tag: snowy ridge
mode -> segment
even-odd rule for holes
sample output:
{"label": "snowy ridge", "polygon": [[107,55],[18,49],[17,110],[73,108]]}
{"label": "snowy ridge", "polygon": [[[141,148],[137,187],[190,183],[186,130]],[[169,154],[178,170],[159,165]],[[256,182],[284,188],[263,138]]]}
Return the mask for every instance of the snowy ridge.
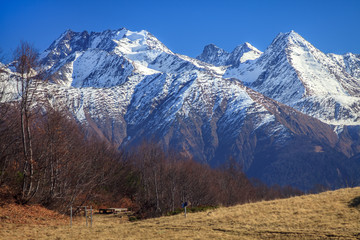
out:
{"label": "snowy ridge", "polygon": [[148,63],[153,61],[156,57],[162,53],[171,53],[171,51],[167,48],[151,34],[145,31],[135,32],[130,31],[123,28],[116,31],[105,31],[101,33],[90,33],[84,32],[80,33],[72,32],[70,29],[60,36],[41,56],[41,63],[48,69],[49,74],[53,80],[62,83],[69,86],[82,87],[111,87],[123,83],[131,74],[150,75],[158,72],[147,68]]}
{"label": "snowy ridge", "polygon": [[213,44],[210,44],[204,47],[203,53],[196,58],[204,62],[209,63],[216,66],[221,66],[236,65],[236,66],[249,60],[254,60],[258,58],[262,53],[262,52],[257,49],[249,43],[245,43],[238,46],[230,53],[229,53]]}
{"label": "snowy ridge", "polygon": [[254,61],[250,61],[243,65],[229,67],[223,77],[230,78],[236,78],[243,82],[247,85],[271,98],[293,107],[309,115],[317,118],[327,123],[338,124],[358,125],[360,116],[357,109],[360,104],[360,81],[357,77],[357,62],[356,54],[352,56],[348,54],[345,62],[343,57],[332,55],[326,55],[317,49],[298,34],[293,31],[286,33],[282,33],[277,36],[261,57]]}
{"label": "snowy ridge", "polygon": [[[55,83],[68,87],[84,88],[83,90],[94,88],[110,88],[126,86],[134,92],[137,85],[144,81],[161,76],[169,76],[178,79],[194,74],[204,76],[210,75],[215,77],[236,78],[249,87],[269,97],[328,123],[336,125],[358,125],[360,120],[360,104],[359,55],[349,53],[343,56],[332,54],[327,55],[318,50],[298,34],[293,31],[279,34],[264,53],[247,43],[237,46],[230,54],[212,44],[205,47],[203,53],[196,59],[174,53],[151,34],[144,30],[135,32],[123,28],[115,31],[108,30],[103,32],[74,32],[69,30],[62,34],[41,56],[41,62],[48,71],[49,78]],[[153,98],[158,99],[159,95]]]}
{"label": "snowy ridge", "polygon": [[214,74],[222,75],[224,70],[183,55],[175,54],[151,34],[146,31],[133,32],[124,28],[116,31],[112,31],[108,30],[101,33],[88,33],[86,32],[78,33],[68,30],[57,39],[41,56],[41,62],[48,71],[49,77],[54,82],[75,87],[112,87],[124,83],[130,75],[141,75],[143,76],[156,74],[161,72],[168,73],[177,73],[196,69],[206,71],[210,71]]}

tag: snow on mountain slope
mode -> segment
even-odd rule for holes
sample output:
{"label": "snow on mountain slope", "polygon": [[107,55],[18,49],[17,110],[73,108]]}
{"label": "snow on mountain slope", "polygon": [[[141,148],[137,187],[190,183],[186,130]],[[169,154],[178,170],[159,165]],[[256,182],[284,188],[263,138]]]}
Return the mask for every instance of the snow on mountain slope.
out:
{"label": "snow on mountain slope", "polygon": [[100,33],[93,32],[89,34],[86,32],[78,33],[68,30],[45,51],[41,56],[41,63],[48,71],[51,79],[64,84],[79,87],[111,87],[123,83],[131,74],[150,75],[158,72],[146,67],[148,63],[153,61],[159,55],[165,52],[171,54],[171,51],[167,48],[151,34],[145,31],[135,32],[124,29],[113,31],[108,30]]}
{"label": "snow on mountain slope", "polygon": [[[222,118],[222,124],[237,124],[241,123],[240,118],[244,118],[246,114],[246,109],[250,107],[254,102],[247,94],[244,87],[237,83],[232,81],[226,81],[210,74],[195,70],[184,74],[173,75],[165,74],[159,75],[154,78],[148,78],[137,85],[134,92],[134,96],[128,109],[125,117],[129,125],[141,126],[148,119],[150,115],[156,115],[156,123],[153,122],[148,126],[150,133],[156,133],[156,128],[150,126],[160,126],[170,124],[179,117],[186,119],[191,117],[194,113],[204,119],[212,119],[217,109],[226,102],[227,107]],[[270,119],[265,113],[264,117],[260,117],[258,125],[264,124]],[[231,135],[238,135],[239,129],[232,131]],[[261,111],[265,111],[264,107]],[[264,120],[263,123],[260,119]]]}
{"label": "snow on mountain slope", "polygon": [[[317,49],[295,32],[293,31],[287,33],[282,33],[277,36],[261,57],[254,61],[249,61],[243,64],[229,67],[223,76],[227,78],[235,77],[249,86],[271,98],[293,107],[305,113],[320,119],[325,122],[337,125],[342,124],[356,125],[360,123],[360,115],[357,110],[360,105],[360,80],[348,73],[345,68],[333,60],[334,56],[330,57],[326,55]],[[357,73],[354,66],[350,72]]]}
{"label": "snow on mountain slope", "polygon": [[222,49],[212,44],[205,46],[203,52],[196,58],[204,62],[209,63],[215,66],[223,66],[232,65],[236,66],[249,60],[254,60],[258,58],[262,53],[262,52],[257,49],[249,43],[245,43],[238,46],[230,53],[229,53]]}
{"label": "snow on mountain slope", "polygon": [[52,43],[50,47],[41,54],[40,59],[42,64],[50,68],[61,59],[76,52],[86,51],[88,49],[97,49],[109,52],[114,52],[120,55],[124,55],[133,60],[145,61],[147,59],[154,59],[159,53],[164,52],[171,53],[171,51],[151,34],[146,31],[135,32],[122,28],[123,29],[113,31],[109,30],[102,32],[91,32],[90,35],[87,31],[81,32],[75,32],[68,30]]}
{"label": "snow on mountain slope", "polygon": [[[243,133],[243,125],[247,122],[247,127],[249,132],[266,131],[266,137],[272,137],[276,143],[284,143],[291,135],[291,131],[278,122],[272,113],[247,94],[246,88],[237,81],[225,80],[211,73],[197,70],[193,70],[186,73],[178,74],[161,73],[147,76],[134,75],[129,77],[128,81],[113,87],[104,88],[82,87],[70,87],[57,84],[47,84],[39,89],[39,94],[55,108],[62,108],[66,106],[79,122],[101,131],[105,138],[117,145],[124,145],[135,144],[145,138],[156,137],[166,147],[171,147],[183,151],[199,160],[215,165],[220,164],[225,155],[216,152],[224,147],[224,143],[234,144]],[[247,169],[251,164],[251,160],[245,156],[254,149],[241,151],[237,150],[237,154],[244,154],[241,158],[242,163]]]}
{"label": "snow on mountain slope", "polygon": [[[228,101],[229,96],[242,98],[235,101],[223,117],[224,123],[235,121],[234,115],[244,119],[245,110],[252,101],[247,95],[245,90],[233,90],[239,88],[229,87],[229,83],[235,86],[239,84],[231,81],[225,81],[220,77],[224,72],[224,68],[220,68],[189,57],[171,52],[154,37],[145,31],[134,32],[124,29],[117,31],[106,31],[102,33],[76,33],[68,31],[52,44],[50,48],[42,55],[42,63],[52,75],[54,82],[61,83],[63,93],[56,97],[60,99],[52,102],[62,102],[70,107],[79,121],[86,123],[90,119],[98,125],[105,119],[113,119],[109,122],[121,122],[122,128],[131,133],[125,138],[128,133],[122,134],[116,142],[140,139],[144,133],[144,125],[148,135],[160,133],[166,135],[170,125],[180,117],[188,118],[195,113],[205,119],[212,119],[213,112],[221,105],[224,98]],[[263,121],[259,117],[255,126],[261,126]],[[229,133],[235,135],[239,130],[230,130]],[[115,99],[117,95],[121,95],[121,101]],[[267,116],[265,123],[273,118]],[[247,99],[244,106],[241,99]],[[233,125],[242,124],[240,120]],[[114,131],[106,137],[114,135]],[[240,57],[241,48],[237,53]],[[141,130],[141,134],[137,133]]]}
{"label": "snow on mountain slope", "polygon": [[168,73],[178,73],[196,69],[204,71],[211,71],[213,74],[222,75],[225,70],[182,55],[173,53],[157,39],[151,34],[146,31],[133,32],[124,28],[116,31],[109,30],[99,33],[92,32],[90,34],[86,32],[78,33],[68,30],[57,39],[41,56],[41,63],[48,71],[49,78],[54,82],[69,86],[78,87],[112,87],[124,83],[132,75],[141,75],[143,76],[156,74],[161,72]]}

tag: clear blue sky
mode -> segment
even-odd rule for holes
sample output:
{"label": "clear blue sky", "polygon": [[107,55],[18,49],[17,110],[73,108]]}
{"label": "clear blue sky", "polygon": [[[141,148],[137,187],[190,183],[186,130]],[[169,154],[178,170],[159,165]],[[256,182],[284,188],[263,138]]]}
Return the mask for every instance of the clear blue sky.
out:
{"label": "clear blue sky", "polygon": [[99,1],[61,0],[0,0],[0,47],[7,59],[22,39],[34,44],[39,51],[43,51],[62,33],[69,28],[75,31],[100,31],[125,27],[131,30],[147,30],[153,34],[173,51],[193,57],[199,55],[206,44],[213,43],[229,52],[236,46],[246,41],[263,51],[278,33],[293,30],[297,32],[322,51],[342,54],[347,52],[360,53],[360,0],[344,0],[340,1],[326,0],[304,0],[300,1],[292,0],[251,0],[246,1],[226,0],[213,1],[209,0],[150,0],[146,1],[138,0],[103,0]]}

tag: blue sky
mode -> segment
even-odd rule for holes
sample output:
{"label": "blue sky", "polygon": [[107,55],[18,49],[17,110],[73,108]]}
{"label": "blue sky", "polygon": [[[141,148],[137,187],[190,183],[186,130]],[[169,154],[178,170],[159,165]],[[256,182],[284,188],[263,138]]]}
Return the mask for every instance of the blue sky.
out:
{"label": "blue sky", "polygon": [[179,53],[195,57],[200,54],[206,44],[213,43],[229,52],[238,45],[246,41],[263,51],[278,33],[293,30],[297,32],[322,51],[342,54],[347,52],[360,53],[360,0],[345,0],[339,1],[325,0],[304,0],[300,1],[290,0],[261,0],[246,1],[224,0],[220,1],[204,0],[150,0],[146,1],[138,0],[110,0],[94,1],[60,0],[62,1],[49,0],[7,1],[1,0],[0,17],[0,46],[6,58],[10,58],[12,52],[22,39],[34,44],[39,51],[44,50],[67,29],[71,29],[75,31],[100,31],[125,27],[131,30],[148,30],[173,51]]}

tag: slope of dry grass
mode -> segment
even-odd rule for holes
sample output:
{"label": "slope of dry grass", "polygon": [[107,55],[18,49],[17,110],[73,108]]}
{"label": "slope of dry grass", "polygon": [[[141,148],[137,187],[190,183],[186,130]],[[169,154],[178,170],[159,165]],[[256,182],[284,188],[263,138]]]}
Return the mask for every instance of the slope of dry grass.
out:
{"label": "slope of dry grass", "polygon": [[71,229],[62,222],[55,225],[47,225],[25,224],[6,222],[0,217],[0,239],[360,239],[360,209],[348,207],[349,202],[356,197],[360,196],[360,187],[327,192],[316,195],[309,195],[273,201],[253,203],[226,208],[221,208],[206,212],[189,214],[186,219],[181,215],[166,217],[134,222],[127,222],[123,219],[113,215],[107,216],[95,215],[93,228],[86,228],[84,219],[78,218]]}

